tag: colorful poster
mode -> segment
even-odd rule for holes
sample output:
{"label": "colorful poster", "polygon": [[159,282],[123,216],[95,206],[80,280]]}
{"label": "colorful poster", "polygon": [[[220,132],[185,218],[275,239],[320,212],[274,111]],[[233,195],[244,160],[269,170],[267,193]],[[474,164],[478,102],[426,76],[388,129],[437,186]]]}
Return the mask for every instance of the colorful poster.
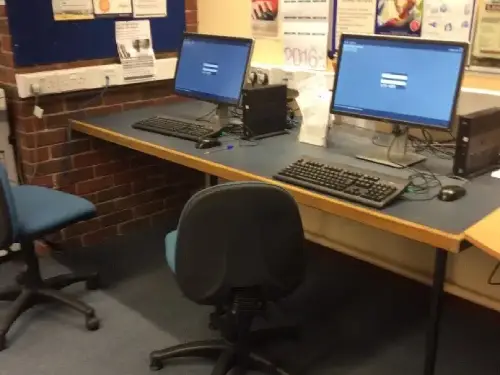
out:
{"label": "colorful poster", "polygon": [[340,37],[342,33],[349,33],[372,34],[375,21],[376,11],[376,0],[336,0],[336,17],[334,26],[335,28],[335,49],[338,49]]}
{"label": "colorful poster", "polygon": [[471,35],[474,11],[474,0],[425,0],[425,4],[421,37],[432,39],[469,42]]}
{"label": "colorful poster", "polygon": [[475,38],[473,45],[473,56],[480,58],[487,58],[500,59],[500,0],[484,0],[479,3],[478,10]]}
{"label": "colorful poster", "polygon": [[279,31],[279,0],[252,0],[251,9],[252,29],[253,37],[258,38],[267,37],[274,38],[278,37]]}
{"label": "colorful poster", "polygon": [[63,21],[84,20],[93,19],[94,17],[93,5],[92,0],[52,0],[52,3],[54,18],[57,21]]}
{"label": "colorful poster", "polygon": [[93,0],[94,10],[96,16],[124,16],[132,14],[132,4],[131,0]]}
{"label": "colorful poster", "polygon": [[375,33],[378,34],[386,34],[406,36],[421,36],[422,20],[424,4],[424,0],[378,0],[377,3]]}

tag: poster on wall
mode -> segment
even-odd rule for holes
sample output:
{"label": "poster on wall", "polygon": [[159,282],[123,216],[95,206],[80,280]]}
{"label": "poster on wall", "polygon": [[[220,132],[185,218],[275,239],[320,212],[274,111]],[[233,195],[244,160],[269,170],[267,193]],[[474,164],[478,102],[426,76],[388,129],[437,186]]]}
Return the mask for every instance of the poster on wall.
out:
{"label": "poster on wall", "polygon": [[167,15],[167,0],[133,0],[133,16],[136,18],[143,18],[166,17]]}
{"label": "poster on wall", "polygon": [[150,20],[141,20],[139,21],[119,21],[115,23],[116,37],[116,42],[119,56],[123,70],[123,78],[126,83],[134,83],[150,81],[155,79],[156,69],[156,63],[150,25]]}
{"label": "poster on wall", "polygon": [[255,38],[276,38],[279,34],[279,0],[252,0],[251,7],[252,33]]}
{"label": "poster on wall", "polygon": [[54,19],[58,21],[89,20],[94,18],[94,13],[92,0],[52,0],[52,4]]}
{"label": "poster on wall", "polygon": [[377,0],[375,32],[375,34],[387,34],[405,36],[421,36],[423,11],[424,11],[424,0]]}
{"label": "poster on wall", "polygon": [[124,16],[128,16],[132,14],[132,0],[93,0],[94,12],[97,17],[109,17]]}
{"label": "poster on wall", "polygon": [[330,8],[328,0],[283,0],[281,11],[283,18],[283,34],[285,65],[299,68],[303,68],[317,70],[324,70],[326,67],[326,63],[328,44],[328,31],[329,27],[328,14]]}
{"label": "poster on wall", "polygon": [[425,0],[425,4],[421,37],[425,38],[469,42],[472,29],[475,0]]}
{"label": "poster on wall", "polygon": [[335,30],[333,38],[335,39],[334,46],[335,50],[338,49],[340,38],[342,33],[349,33],[372,34],[374,31],[374,27],[376,15],[376,0],[337,0],[333,29]]}
{"label": "poster on wall", "polygon": [[475,36],[475,40],[473,44],[473,56],[480,58],[487,58],[500,59],[500,0],[483,0],[478,3],[477,23]]}

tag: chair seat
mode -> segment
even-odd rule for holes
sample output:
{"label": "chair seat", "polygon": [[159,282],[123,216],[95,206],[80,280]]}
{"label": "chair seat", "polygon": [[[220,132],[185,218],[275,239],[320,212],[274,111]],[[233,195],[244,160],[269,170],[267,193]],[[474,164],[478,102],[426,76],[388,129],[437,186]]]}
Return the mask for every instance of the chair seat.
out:
{"label": "chair seat", "polygon": [[85,199],[59,191],[37,186],[24,185],[12,187],[12,191],[19,224],[19,231],[18,235],[22,237],[35,237],[51,233],[74,223],[91,218],[96,215],[96,209],[94,205]]}
{"label": "chair seat", "polygon": [[168,233],[165,239],[166,256],[167,262],[169,266],[175,275],[175,261],[176,249],[177,237],[178,233],[177,230],[175,230],[169,233]]}

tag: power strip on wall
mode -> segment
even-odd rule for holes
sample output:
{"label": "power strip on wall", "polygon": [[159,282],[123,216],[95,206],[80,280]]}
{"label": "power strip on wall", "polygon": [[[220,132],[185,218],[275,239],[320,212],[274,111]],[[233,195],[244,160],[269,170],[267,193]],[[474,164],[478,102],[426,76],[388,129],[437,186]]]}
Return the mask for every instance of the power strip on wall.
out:
{"label": "power strip on wall", "polygon": [[[25,98],[32,97],[36,95],[46,95],[69,92],[97,89],[105,87],[108,80],[110,86],[116,86],[132,84],[137,82],[125,82],[123,78],[122,64],[111,64],[106,65],[48,71],[34,73],[16,74],[16,80],[19,98]],[[156,74],[155,81],[162,80],[168,80],[174,78],[177,58],[168,58],[156,60]]]}

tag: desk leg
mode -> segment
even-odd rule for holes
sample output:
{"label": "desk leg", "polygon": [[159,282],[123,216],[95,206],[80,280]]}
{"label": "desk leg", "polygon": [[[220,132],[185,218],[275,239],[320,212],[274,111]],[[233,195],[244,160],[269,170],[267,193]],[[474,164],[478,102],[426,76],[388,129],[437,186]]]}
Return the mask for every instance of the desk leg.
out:
{"label": "desk leg", "polygon": [[216,176],[206,174],[205,177],[206,187],[210,187],[218,185],[218,177]]}
{"label": "desk leg", "polygon": [[446,250],[436,249],[433,281],[431,294],[430,307],[430,314],[427,331],[425,355],[425,364],[424,375],[434,375],[438,346],[439,332],[439,328],[442,311],[442,306],[444,291],[444,284],[446,273],[446,267],[448,254]]}

